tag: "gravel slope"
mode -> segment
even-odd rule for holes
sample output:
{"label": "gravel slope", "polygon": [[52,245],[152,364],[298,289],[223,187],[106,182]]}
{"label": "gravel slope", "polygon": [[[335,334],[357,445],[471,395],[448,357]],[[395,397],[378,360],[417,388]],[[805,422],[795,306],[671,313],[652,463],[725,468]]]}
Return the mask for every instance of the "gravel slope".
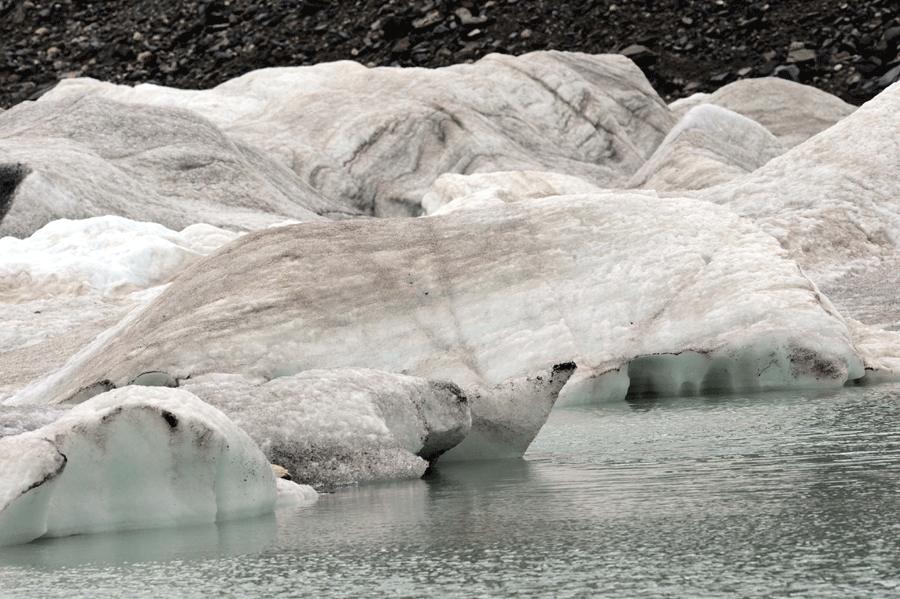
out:
{"label": "gravel slope", "polygon": [[624,52],[642,67],[657,90],[668,101],[698,91],[712,91],[736,79],[774,74],[814,85],[858,105],[900,77],[900,16],[896,0],[812,0],[807,2],[726,0],[614,0],[555,2],[540,0],[364,0],[337,2],[322,0],[235,0],[146,2],[141,0],[0,0],[0,108],[35,98],[63,77],[84,76],[115,82],[154,82],[182,88],[206,88],[259,67],[309,64],[350,58],[364,64],[436,67],[476,59],[490,52],[519,54],[544,48],[594,53]]}

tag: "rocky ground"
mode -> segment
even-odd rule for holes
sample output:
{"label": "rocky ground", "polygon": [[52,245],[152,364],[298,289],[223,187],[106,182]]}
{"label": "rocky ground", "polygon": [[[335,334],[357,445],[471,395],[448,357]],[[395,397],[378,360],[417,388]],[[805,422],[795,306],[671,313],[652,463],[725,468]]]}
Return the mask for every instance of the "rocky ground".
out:
{"label": "rocky ground", "polygon": [[476,59],[491,52],[516,54],[548,49],[596,53],[619,52],[628,55],[641,66],[657,90],[667,100],[717,88],[739,78],[779,75],[818,87],[858,105],[900,78],[900,11],[896,0],[812,0],[804,2],[769,0],[592,0],[560,2],[541,0],[266,0],[171,0],[163,3],[138,0],[0,0],[0,108],[35,98],[63,77],[84,76],[121,83],[153,82],[181,88],[207,88],[251,70],[267,66],[303,65],[349,58],[365,64],[437,67]]}

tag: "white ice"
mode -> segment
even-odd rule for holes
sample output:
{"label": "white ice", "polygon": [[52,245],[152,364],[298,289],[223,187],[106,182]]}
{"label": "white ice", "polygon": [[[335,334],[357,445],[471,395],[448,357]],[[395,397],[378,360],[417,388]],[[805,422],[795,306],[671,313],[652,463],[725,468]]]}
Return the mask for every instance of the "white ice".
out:
{"label": "white ice", "polygon": [[[24,542],[43,536],[61,536],[91,532],[179,526],[257,516],[274,510],[278,493],[272,469],[265,457],[248,436],[223,414],[185,391],[165,388],[130,387],[102,394],[76,407],[51,424],[34,431],[0,439],[0,545]],[[305,493],[284,485],[294,504],[299,494]]]}
{"label": "white ice", "polygon": [[713,104],[740,114],[757,122],[777,137],[786,148],[791,148],[827,129],[854,112],[855,107],[828,93],[810,86],[775,77],[766,77],[739,80],[729,84],[710,94],[700,93],[674,102],[669,106],[677,118],[681,118],[693,107],[702,104]]}
{"label": "white ice", "polygon": [[651,157],[629,180],[628,187],[640,187],[656,190],[700,189],[727,182],[739,176],[752,172],[772,159],[784,153],[786,149],[776,137],[760,124],[748,118],[714,104],[700,104],[689,111],[669,133]]}
{"label": "white ice", "polygon": [[[120,387],[146,372],[161,372],[177,381],[209,373],[230,373],[267,380],[285,373],[319,368],[362,367],[452,381],[462,387],[498,385],[573,360],[586,372],[601,374],[646,354],[694,352],[705,356],[707,369],[729,373],[713,376],[709,384],[736,391],[801,386],[838,386],[863,375],[861,363],[843,319],[772,237],[724,207],[702,201],[622,193],[528,199],[495,207],[421,219],[368,220],[334,225],[310,223],[249,233],[187,270],[127,326],[79,362],[67,366],[53,384],[12,398],[17,402],[64,402],[106,379]],[[706,370],[695,370],[686,388],[705,389]]]}
{"label": "white ice", "polygon": [[[51,418],[14,405],[81,401],[109,387],[140,383],[182,384],[227,408],[264,447],[291,447],[290,423],[323,447],[375,447],[385,458],[346,460],[350,480],[414,475],[422,471],[431,426],[390,398],[412,392],[389,377],[452,381],[464,391],[471,409],[472,429],[440,459],[521,456],[553,406],[618,400],[630,396],[833,386],[900,376],[900,304],[896,300],[900,207],[897,84],[858,110],[808,87],[773,79],[751,80],[665,106],[635,65],[622,58],[551,52],[517,57],[491,56],[476,63],[436,70],[368,69],[352,62],[256,71],[206,91],[117,86],[84,79],[66,80],[36,103],[0,114],[0,175],[10,182],[10,212],[1,224],[24,238],[58,216],[104,215],[98,219],[54,222],[28,239],[0,241],[0,370],[1,432],[33,428]],[[316,222],[234,235],[279,222],[346,216],[356,208],[381,216],[427,213],[429,218]],[[53,453],[46,460],[12,466],[18,478],[55,472]],[[33,431],[3,442],[42,451]],[[300,389],[311,394],[302,413],[286,403]],[[338,368],[375,369],[377,374],[335,377]],[[169,225],[169,229],[106,216],[110,213]],[[193,134],[175,135],[170,123],[185,123]],[[111,114],[128,126],[109,128]],[[92,136],[87,123],[107,123]]]}
{"label": "white ice", "polygon": [[114,214],[142,221],[153,221],[177,230],[196,223],[209,223],[245,231],[290,218],[301,221],[322,220],[334,212],[352,212],[322,197],[283,165],[258,150],[229,137],[198,114],[184,110],[130,105],[89,96],[41,102],[25,102],[0,115],[0,166],[5,180],[0,199],[0,235],[28,236],[48,222],[62,218],[78,219]]}
{"label": "white ice", "polygon": [[366,68],[357,63],[347,61],[299,67],[260,69],[204,91],[187,91],[146,84],[132,88],[81,78],[65,80],[41,98],[42,102],[89,93],[120,101],[192,109],[224,129],[230,136],[260,148],[289,166],[305,181],[331,199],[344,201],[378,216],[418,214],[422,196],[434,180],[443,173],[467,173],[507,170],[558,171],[604,186],[620,185],[648,158],[676,120],[636,66],[624,56],[550,52],[537,52],[517,57],[492,54],[475,63],[436,69]]}
{"label": "white ice", "polygon": [[185,382],[182,387],[221,410],[251,436],[271,462],[287,468],[295,481],[321,486],[422,476],[430,462],[460,442],[470,431],[472,420],[467,400],[462,391],[448,383],[365,369],[338,369],[334,370],[311,370],[261,383],[253,383],[237,377],[212,375]]}

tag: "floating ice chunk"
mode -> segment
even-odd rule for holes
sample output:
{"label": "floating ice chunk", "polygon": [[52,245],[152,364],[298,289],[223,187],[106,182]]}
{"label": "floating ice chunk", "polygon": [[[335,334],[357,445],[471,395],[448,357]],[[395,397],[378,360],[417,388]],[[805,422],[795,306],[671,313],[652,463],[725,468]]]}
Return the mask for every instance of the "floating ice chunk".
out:
{"label": "floating ice chunk", "polygon": [[461,441],[473,426],[467,398],[457,386],[447,383],[365,369],[339,369],[334,370],[310,370],[257,385],[230,377],[203,377],[200,382],[186,381],[184,388],[220,409],[253,438],[270,461],[288,469],[293,480],[325,487],[349,483],[421,476],[431,462]]}
{"label": "floating ice chunk", "polygon": [[449,450],[444,457],[443,461],[468,461],[473,460],[515,458],[523,455],[546,421],[562,389],[577,367],[574,363],[557,364],[545,372],[505,382],[490,389],[472,389],[468,394],[472,412],[472,429],[462,442]]}
{"label": "floating ice chunk", "polygon": [[627,187],[640,187],[658,190],[689,189],[699,189],[723,183],[755,170],[786,150],[776,137],[757,122],[731,111],[712,104],[700,104],[689,111],[669,133],[654,154],[631,178]]}
{"label": "floating ice chunk", "polygon": [[58,483],[57,479],[67,465],[67,458],[51,441],[32,435],[24,435],[0,438],[0,546],[28,542],[47,533],[47,522],[50,516],[50,502]]}
{"label": "floating ice chunk", "polygon": [[308,506],[317,502],[318,498],[318,494],[312,486],[299,483],[279,478],[275,480],[278,495],[276,507],[281,508],[286,508]]}
{"label": "floating ice chunk", "polygon": [[76,219],[114,214],[142,221],[156,222],[176,230],[200,221],[246,231],[291,218],[303,221],[319,220],[335,211],[346,214],[354,212],[324,198],[285,167],[254,148],[229,138],[210,122],[189,111],[120,103],[89,95],[37,103],[28,101],[0,115],[0,176],[4,197],[0,199],[0,236],[26,237],[47,223],[62,218]]}
{"label": "floating ice chunk", "polygon": [[492,54],[473,64],[435,69],[366,68],[354,62],[344,61],[305,67],[261,69],[204,91],[184,91],[152,85],[117,86],[86,79],[65,80],[41,98],[41,102],[86,92],[122,101],[192,109],[211,120],[232,136],[260,148],[292,168],[305,181],[330,198],[341,199],[377,216],[419,214],[421,197],[440,174],[524,170],[564,172],[609,188],[622,183],[647,159],[676,120],[634,63],[622,56],[537,51],[520,57]]}
{"label": "floating ice chunk", "polygon": [[274,510],[277,494],[273,470],[252,440],[223,414],[185,391],[162,388],[130,387],[103,394],[75,407],[55,422],[33,432],[0,439],[0,544],[24,542],[42,536],[57,536],[104,531],[162,527],[227,520],[264,514]]}

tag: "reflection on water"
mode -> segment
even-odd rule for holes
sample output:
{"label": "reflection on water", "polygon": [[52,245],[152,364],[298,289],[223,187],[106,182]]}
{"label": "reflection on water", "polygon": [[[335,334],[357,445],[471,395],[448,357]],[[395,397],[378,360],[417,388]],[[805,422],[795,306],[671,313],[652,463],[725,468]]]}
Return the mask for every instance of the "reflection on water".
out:
{"label": "reflection on water", "polygon": [[893,597],[900,596],[900,385],[826,392],[657,400],[555,412],[524,460],[441,466],[429,479],[351,488],[322,497],[314,507],[277,513],[277,517],[184,530],[73,537],[0,550],[0,597],[146,597],[164,594],[177,597],[401,596],[468,597]]}

